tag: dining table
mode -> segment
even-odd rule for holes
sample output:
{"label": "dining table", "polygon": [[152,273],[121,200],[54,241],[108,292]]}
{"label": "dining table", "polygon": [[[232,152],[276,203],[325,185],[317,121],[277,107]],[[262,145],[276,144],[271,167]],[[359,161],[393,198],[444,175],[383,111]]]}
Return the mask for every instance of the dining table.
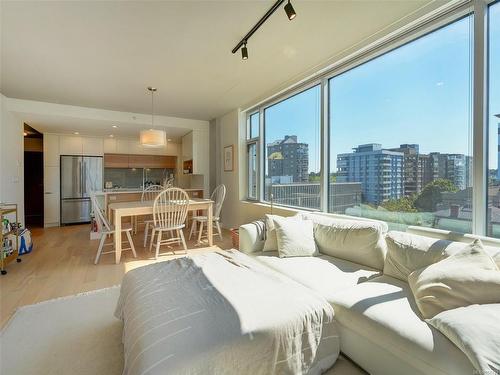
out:
{"label": "dining table", "polygon": [[[122,248],[122,218],[130,216],[147,215],[153,214],[153,205],[154,201],[131,201],[127,202],[109,203],[108,209],[111,215],[115,228],[114,238],[115,254],[115,259],[116,265],[120,263]],[[207,227],[208,245],[213,247],[213,201],[209,199],[192,198],[189,200],[188,211],[196,211],[194,212],[205,210],[207,211]]]}

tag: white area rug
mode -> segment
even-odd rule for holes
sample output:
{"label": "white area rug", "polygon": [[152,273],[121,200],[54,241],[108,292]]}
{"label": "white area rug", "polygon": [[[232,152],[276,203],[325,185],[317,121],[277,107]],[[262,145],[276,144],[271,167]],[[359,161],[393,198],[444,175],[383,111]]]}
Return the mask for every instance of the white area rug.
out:
{"label": "white area rug", "polygon": [[[122,323],[113,316],[119,293],[119,286],[47,301],[38,304],[21,307],[3,329],[0,336],[0,375],[15,375],[87,375],[120,375],[123,367],[123,349],[121,341]],[[328,371],[326,375],[358,375],[364,373],[341,356],[334,367]]]}

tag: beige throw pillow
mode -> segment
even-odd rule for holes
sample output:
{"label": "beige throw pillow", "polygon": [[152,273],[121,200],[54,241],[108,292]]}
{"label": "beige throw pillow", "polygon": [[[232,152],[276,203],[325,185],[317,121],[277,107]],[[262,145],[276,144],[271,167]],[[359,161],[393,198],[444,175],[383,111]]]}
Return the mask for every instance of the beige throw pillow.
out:
{"label": "beige throw pillow", "polygon": [[283,258],[288,257],[313,256],[317,254],[317,250],[314,238],[313,229],[313,223],[308,220],[288,220],[285,218],[275,218],[274,221],[277,239],[279,257]]}
{"label": "beige throw pillow", "polygon": [[274,218],[281,218],[287,220],[302,220],[302,216],[299,214],[289,217],[284,217],[277,215],[267,214],[265,215],[266,227],[266,239],[264,244],[263,251],[266,252],[277,251],[278,247],[275,227],[274,222]]}
{"label": "beige throw pillow", "polygon": [[428,319],[443,311],[475,304],[500,303],[500,272],[494,261],[484,250],[479,239],[455,254],[438,262],[412,272],[407,278],[419,309],[423,317]]}

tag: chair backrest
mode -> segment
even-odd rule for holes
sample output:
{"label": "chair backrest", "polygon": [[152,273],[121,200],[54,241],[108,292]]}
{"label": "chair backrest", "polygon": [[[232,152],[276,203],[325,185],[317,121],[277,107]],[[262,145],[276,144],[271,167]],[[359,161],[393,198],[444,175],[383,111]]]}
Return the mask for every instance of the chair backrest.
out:
{"label": "chair backrest", "polygon": [[187,215],[189,203],[189,196],[183,189],[177,188],[164,189],[161,193],[160,192],[154,201],[153,208],[153,215],[154,225],[163,228],[171,228],[180,226],[185,223]]}
{"label": "chair backrest", "polygon": [[168,188],[174,187],[174,177],[172,177],[174,176],[170,177],[165,180],[164,187],[165,189]]}
{"label": "chair backrest", "polygon": [[214,201],[214,214],[213,212],[214,217],[219,218],[220,214],[225,197],[226,193],[226,188],[224,184],[221,184],[216,187],[213,192],[211,196],[211,200]]}
{"label": "chair backrest", "polygon": [[111,226],[107,219],[106,218],[100,205],[97,199],[95,194],[92,192],[89,194],[90,196],[93,210],[97,224],[98,230],[100,232],[107,231],[111,231]]}
{"label": "chair backrest", "polygon": [[150,185],[144,189],[142,193],[141,200],[142,202],[147,201],[153,201],[157,196],[164,188],[160,185]]}

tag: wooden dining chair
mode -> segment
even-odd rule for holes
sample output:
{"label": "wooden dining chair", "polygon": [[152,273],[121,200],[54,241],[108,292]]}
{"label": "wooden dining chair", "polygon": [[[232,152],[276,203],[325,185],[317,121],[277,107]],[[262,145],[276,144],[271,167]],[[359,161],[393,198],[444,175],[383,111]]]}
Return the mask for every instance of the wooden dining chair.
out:
{"label": "wooden dining chair", "polygon": [[[151,185],[143,190],[141,197],[141,202],[154,201],[158,195],[164,188],[160,185]],[[153,222],[152,217],[148,214],[148,218],[144,220],[140,223],[145,225],[144,232],[144,241],[143,246],[146,247],[147,241],[149,234],[150,230],[153,226]],[[137,225],[139,224],[136,218],[136,233],[137,231]]]}
{"label": "wooden dining chair", "polygon": [[[153,226],[150,245],[150,252],[156,235],[156,239],[155,246],[156,246],[155,259],[157,259],[159,255],[160,246],[170,244],[181,241],[184,249],[187,250],[183,229],[185,226],[189,203],[189,196],[183,189],[177,188],[169,188],[158,194],[153,204]],[[162,237],[165,232],[171,233],[170,238],[162,239]],[[175,232],[176,236],[173,235]]]}
{"label": "wooden dining chair", "polygon": [[[215,188],[211,196],[211,199],[214,203],[213,220],[213,224],[217,230],[219,236],[222,240],[222,232],[220,226],[220,214],[225,197],[226,193],[226,188],[223,183]],[[198,224],[201,226],[198,230],[198,243],[200,243],[205,222],[208,227],[208,216],[194,216],[192,219],[192,223],[190,232],[189,239],[191,239],[192,235],[197,229]]]}
{"label": "wooden dining chair", "polygon": [[[91,200],[92,204],[92,208],[94,213],[97,224],[98,233],[100,234],[100,240],[99,245],[94,263],[97,264],[99,261],[101,255],[111,253],[115,253],[115,249],[109,251],[103,252],[103,246],[114,246],[114,241],[105,244],[106,238],[110,237],[116,233],[114,225],[111,225],[106,218],[100,205],[94,193],[90,193]],[[132,225],[123,225],[121,231],[126,233],[127,239],[130,247],[126,248],[122,248],[122,251],[128,250],[132,250],[134,257],[137,258],[137,256],[131,235],[132,229]],[[127,241],[122,242],[126,243]]]}

